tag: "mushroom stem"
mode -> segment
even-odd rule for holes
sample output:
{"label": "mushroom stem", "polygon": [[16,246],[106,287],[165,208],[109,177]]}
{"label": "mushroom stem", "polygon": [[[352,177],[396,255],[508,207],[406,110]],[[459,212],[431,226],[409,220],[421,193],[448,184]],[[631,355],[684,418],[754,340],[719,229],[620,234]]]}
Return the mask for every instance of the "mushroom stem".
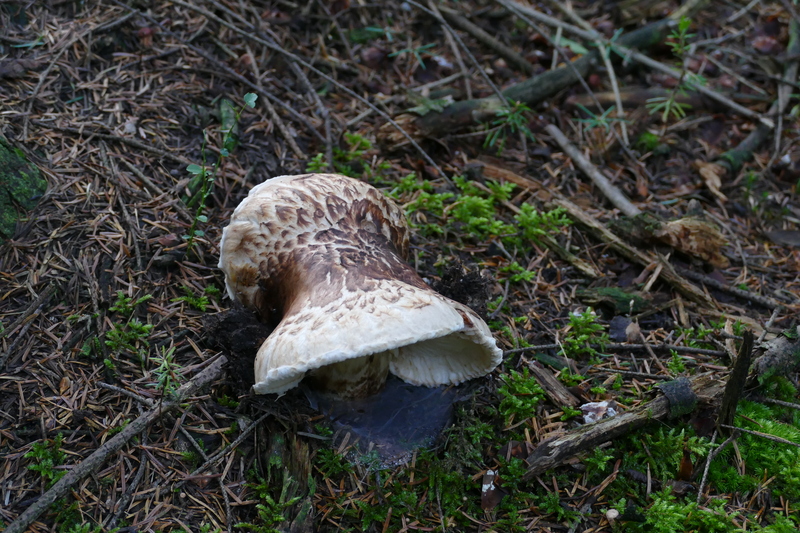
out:
{"label": "mushroom stem", "polygon": [[305,380],[312,388],[324,392],[334,392],[346,399],[353,399],[371,396],[379,392],[383,387],[389,372],[389,361],[396,356],[398,350],[395,349],[350,359],[315,369],[308,373]]}

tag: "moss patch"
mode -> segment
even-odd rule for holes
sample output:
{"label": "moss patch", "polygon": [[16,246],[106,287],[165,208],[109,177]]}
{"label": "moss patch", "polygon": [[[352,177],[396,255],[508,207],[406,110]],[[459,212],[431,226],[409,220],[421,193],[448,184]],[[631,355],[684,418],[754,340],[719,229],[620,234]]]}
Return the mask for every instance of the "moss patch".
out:
{"label": "moss patch", "polygon": [[47,183],[42,177],[38,169],[29,162],[20,151],[9,145],[4,139],[0,138],[0,243],[13,235],[16,223],[28,211],[34,208],[42,194],[46,191]]}

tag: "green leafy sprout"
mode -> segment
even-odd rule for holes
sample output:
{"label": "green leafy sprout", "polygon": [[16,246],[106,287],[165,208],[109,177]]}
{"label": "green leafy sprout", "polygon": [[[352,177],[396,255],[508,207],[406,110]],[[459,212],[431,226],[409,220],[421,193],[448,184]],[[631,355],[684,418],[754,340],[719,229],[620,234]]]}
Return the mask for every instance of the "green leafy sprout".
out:
{"label": "green leafy sprout", "polygon": [[675,88],[666,96],[655,97],[648,100],[646,106],[651,114],[661,114],[662,122],[666,123],[671,116],[677,119],[684,118],[691,105],[677,101],[678,96],[687,96],[687,86],[705,85],[705,81],[702,77],[688,73],[683,63],[683,59],[689,48],[689,40],[695,35],[688,32],[692,22],[692,20],[684,16],[680,20],[677,27],[670,36],[668,44],[677,58],[681,60],[682,66],[681,75]]}
{"label": "green leafy sprout", "polygon": [[498,154],[503,152],[509,134],[513,134],[520,133],[523,140],[527,139],[534,140],[534,137],[528,126],[528,121],[525,114],[532,111],[530,107],[521,102],[516,101],[509,102],[507,106],[497,111],[496,118],[492,123],[493,129],[489,132],[484,143],[484,148],[496,148]]}
{"label": "green leafy sprout", "polygon": [[118,313],[126,317],[130,317],[133,313],[136,307],[141,304],[146,302],[152,298],[152,295],[146,295],[136,299],[132,297],[126,297],[124,291],[117,291],[116,300],[114,304],[109,309],[110,311]]}
{"label": "green leafy sprout", "polygon": [[514,420],[531,418],[535,413],[536,408],[544,396],[544,391],[530,374],[526,367],[522,373],[512,369],[507,375],[503,376],[504,384],[497,389],[501,399],[498,409],[508,425]]}
{"label": "green leafy sprout", "polygon": [[35,462],[27,467],[31,471],[38,472],[48,489],[66,474],[66,470],[56,470],[56,467],[61,466],[66,458],[66,454],[61,449],[63,441],[63,437],[60,433],[53,440],[42,442],[36,442],[31,445],[31,450],[24,455],[25,458],[31,459]]}
{"label": "green leafy sprout", "polygon": [[174,394],[181,382],[184,378],[181,372],[180,366],[174,361],[175,349],[174,345],[168,348],[161,346],[161,356],[152,357],[151,361],[158,365],[152,372],[155,378],[154,386],[162,392],[162,397],[168,397]]}
{"label": "green leafy sprout", "polygon": [[146,355],[149,345],[148,338],[154,326],[151,324],[144,324],[138,319],[132,318],[123,326],[119,324],[114,324],[111,330],[106,333],[105,343],[112,351],[117,352],[127,351],[142,359]]}
{"label": "green leafy sprout", "polygon": [[212,286],[208,287],[204,290],[204,294],[197,296],[189,286],[182,285],[180,289],[184,292],[184,296],[171,299],[172,302],[184,302],[190,307],[202,312],[205,312],[207,307],[210,305],[209,295],[218,295],[220,291],[215,287]]}
{"label": "green leafy sprout", "polygon": [[187,242],[187,254],[193,249],[195,238],[204,236],[204,232],[198,229],[199,223],[205,223],[209,220],[203,213],[208,198],[211,194],[222,159],[229,156],[238,144],[238,122],[245,107],[254,108],[259,95],[248,93],[243,96],[245,104],[236,109],[230,101],[224,101],[220,107],[223,124],[223,138],[219,156],[210,170],[206,166],[206,146],[208,138],[205,131],[201,151],[203,160],[202,165],[192,164],[185,169],[194,176],[188,187],[191,191],[193,184],[200,183],[200,189],[186,202],[189,208],[195,207],[195,211],[191,226],[184,237]]}
{"label": "green leafy sprout", "polygon": [[[390,164],[386,161],[377,161],[375,165],[368,166],[364,164],[365,159],[369,161],[368,152],[373,149],[373,143],[363,135],[356,133],[345,132],[344,137],[346,148],[334,147],[332,166],[339,173],[349,177],[371,181],[382,181],[381,174],[390,168]],[[306,171],[310,173],[328,172],[330,169],[324,153],[319,153],[310,159],[306,166]]]}
{"label": "green leafy sprout", "polygon": [[529,282],[536,278],[536,272],[528,270],[522,267],[518,262],[515,261],[500,268],[499,272],[507,275],[507,279],[512,283]]}
{"label": "green leafy sprout", "polygon": [[389,54],[389,57],[397,57],[402,55],[409,54],[413,55],[417,60],[421,68],[426,69],[424,61],[421,54],[435,46],[435,43],[431,43],[423,46],[405,48]]}
{"label": "green leafy sprout", "polygon": [[[115,323],[105,336],[105,345],[113,351],[118,352],[127,351],[142,360],[147,352],[149,345],[147,340],[153,328],[152,324],[145,324],[132,316],[137,306],[151,299],[153,295],[146,295],[139,298],[127,297],[123,291],[118,291],[115,303],[108,310],[118,313],[127,319],[124,324]],[[81,353],[88,357],[93,353],[100,353],[99,343],[95,340],[85,342]]]}
{"label": "green leafy sprout", "polygon": [[597,115],[581,104],[577,106],[589,117],[576,120],[587,125],[586,126],[592,129],[597,128],[601,128],[608,132],[610,131],[613,122],[623,122],[630,123],[626,120],[618,117],[612,117],[611,115],[615,109],[616,106],[613,105],[606,110],[601,115]]}
{"label": "green leafy sprout", "polygon": [[287,510],[301,500],[301,496],[296,496],[291,498],[288,496],[291,479],[285,478],[280,494],[277,498],[273,497],[272,492],[273,488],[270,483],[259,477],[257,483],[248,484],[249,488],[254,491],[259,502],[256,506],[257,516],[255,523],[237,523],[235,527],[263,533],[279,533],[280,529],[276,527],[288,520]]}
{"label": "green leafy sprout", "polygon": [[609,342],[608,334],[604,332],[605,327],[597,321],[597,316],[590,307],[584,311],[571,313],[569,319],[569,323],[562,340],[562,353],[567,357],[575,359],[587,357],[593,362],[598,361],[600,353]]}

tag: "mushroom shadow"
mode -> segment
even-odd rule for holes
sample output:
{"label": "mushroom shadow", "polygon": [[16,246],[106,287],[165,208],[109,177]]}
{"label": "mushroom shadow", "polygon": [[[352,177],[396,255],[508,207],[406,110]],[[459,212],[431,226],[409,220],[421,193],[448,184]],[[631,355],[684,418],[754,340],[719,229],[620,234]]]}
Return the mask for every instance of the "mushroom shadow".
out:
{"label": "mushroom shadow", "polygon": [[452,423],[455,403],[470,398],[475,387],[474,381],[457,386],[446,386],[430,387],[411,385],[390,374],[381,391],[367,398],[347,400],[316,391],[304,385],[300,387],[313,408],[326,416],[334,428],[333,448],[352,446],[357,458],[375,468],[388,468],[408,461],[415,450],[433,446],[445,428]]}

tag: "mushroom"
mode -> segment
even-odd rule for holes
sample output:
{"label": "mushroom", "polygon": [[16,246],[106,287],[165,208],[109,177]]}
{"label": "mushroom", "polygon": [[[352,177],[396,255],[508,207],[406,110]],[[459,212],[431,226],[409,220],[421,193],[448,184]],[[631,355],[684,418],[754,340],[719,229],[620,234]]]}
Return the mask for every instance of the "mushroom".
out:
{"label": "mushroom", "polygon": [[262,321],[277,325],[259,349],[255,361],[255,393],[285,393],[306,377],[312,387],[346,398],[364,397],[380,391],[389,372],[408,383],[430,387],[460,383],[490,373],[503,359],[486,323],[470,308],[434,292],[405,261],[409,248],[409,229],[401,208],[372,186],[335,173],[275,177],[254,187],[234,212],[229,226],[223,230],[219,266],[224,272],[228,295],[259,314]]}

